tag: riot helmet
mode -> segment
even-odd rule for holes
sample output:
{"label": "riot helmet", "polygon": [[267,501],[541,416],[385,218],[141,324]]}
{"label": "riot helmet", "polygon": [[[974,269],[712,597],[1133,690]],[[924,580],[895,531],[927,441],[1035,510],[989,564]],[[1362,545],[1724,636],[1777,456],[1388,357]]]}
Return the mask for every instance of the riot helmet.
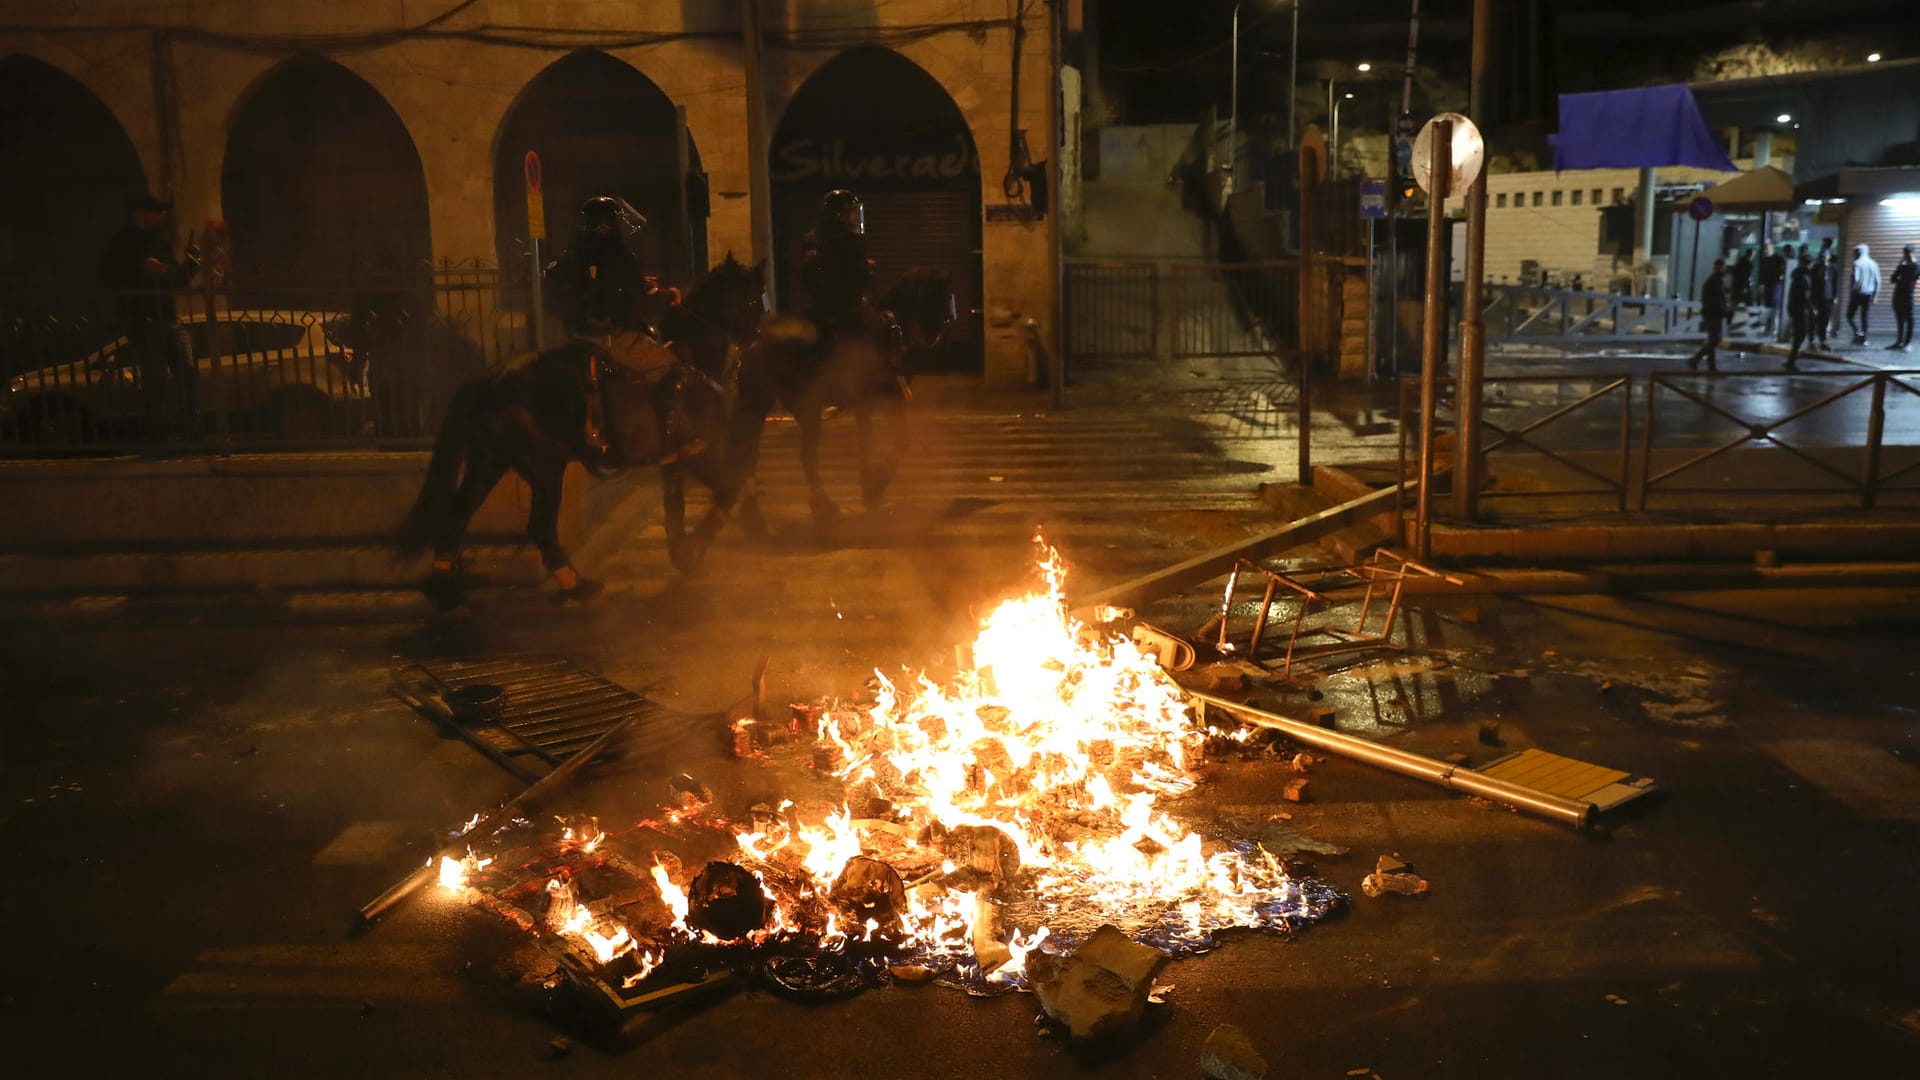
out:
{"label": "riot helmet", "polygon": [[841,228],[855,235],[865,235],[864,206],[858,196],[848,190],[836,189],[826,194],[821,202],[820,215],[820,224],[835,223]]}
{"label": "riot helmet", "polygon": [[605,236],[637,234],[646,226],[646,218],[619,196],[599,195],[587,199],[580,207],[581,226],[584,231]]}

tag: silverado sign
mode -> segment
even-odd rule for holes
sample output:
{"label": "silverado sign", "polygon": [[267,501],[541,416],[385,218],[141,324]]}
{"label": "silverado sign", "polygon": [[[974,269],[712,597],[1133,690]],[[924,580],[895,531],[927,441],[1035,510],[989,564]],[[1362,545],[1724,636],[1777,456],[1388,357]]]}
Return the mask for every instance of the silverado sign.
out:
{"label": "silverado sign", "polygon": [[949,137],[917,140],[906,146],[895,140],[852,139],[842,136],[792,138],[776,148],[771,178],[775,183],[821,181],[832,186],[938,186],[948,182],[976,177],[980,168],[977,154],[967,133],[957,131]]}

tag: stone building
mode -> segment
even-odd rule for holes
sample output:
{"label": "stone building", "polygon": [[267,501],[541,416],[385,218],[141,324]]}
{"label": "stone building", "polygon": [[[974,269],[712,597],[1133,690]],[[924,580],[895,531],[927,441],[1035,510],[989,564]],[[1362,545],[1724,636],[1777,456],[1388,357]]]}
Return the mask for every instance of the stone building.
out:
{"label": "stone building", "polygon": [[[550,249],[563,245],[583,196],[613,190],[643,209],[652,224],[642,255],[668,279],[684,282],[730,250],[745,259],[753,250],[743,6],[736,0],[342,0],[321,4],[188,0],[158,6],[138,0],[15,0],[0,21],[0,146],[10,163],[0,183],[0,276],[87,281],[100,240],[118,224],[125,192],[143,186],[173,194],[180,230],[226,229],[235,274],[296,279],[438,263],[512,264],[530,259],[524,156],[539,152]],[[1032,192],[1015,167],[1050,159],[1053,53],[1048,4],[981,0],[760,0],[776,264],[788,262],[819,194],[836,185],[865,195],[882,283],[912,260],[952,271],[960,308],[983,312],[970,364],[1001,385],[1027,379],[1026,343],[1006,328],[1016,312],[1049,327],[1056,307],[1045,221],[1026,209]]]}

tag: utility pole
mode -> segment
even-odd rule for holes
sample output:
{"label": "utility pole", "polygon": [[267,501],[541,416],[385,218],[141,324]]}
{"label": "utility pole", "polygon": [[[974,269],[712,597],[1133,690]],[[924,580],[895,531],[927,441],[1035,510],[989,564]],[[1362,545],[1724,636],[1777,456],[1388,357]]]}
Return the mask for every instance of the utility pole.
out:
{"label": "utility pole", "polygon": [[1434,476],[1436,390],[1439,369],[1444,360],[1446,269],[1444,258],[1446,196],[1451,188],[1452,121],[1443,117],[1431,121],[1430,170],[1421,384],[1419,476],[1416,517],[1416,557],[1423,562],[1430,557],[1431,492]]}
{"label": "utility pole", "polygon": [[1065,14],[1061,9],[1063,0],[1050,0],[1047,9],[1049,36],[1049,72],[1052,89],[1052,102],[1049,111],[1053,141],[1047,228],[1049,274],[1054,294],[1050,310],[1048,373],[1050,407],[1057,410],[1064,406],[1064,324],[1063,214],[1064,210],[1063,157],[1065,151],[1064,106],[1061,72],[1064,55]]}
{"label": "utility pole", "polygon": [[[1482,167],[1465,193],[1467,217],[1460,360],[1456,390],[1456,457],[1453,480],[1453,513],[1459,520],[1470,521],[1477,517],[1481,470],[1480,453],[1480,419],[1484,366],[1483,289],[1488,168]],[[1492,28],[1492,0],[1474,0],[1470,62],[1470,117],[1485,130],[1487,118],[1487,74]]]}
{"label": "utility pole", "polygon": [[769,308],[777,308],[778,301],[773,264],[774,248],[771,211],[770,160],[766,115],[766,96],[762,55],[762,37],[757,0],[741,0],[744,69],[746,86],[750,216],[753,264],[764,267],[764,291]]}

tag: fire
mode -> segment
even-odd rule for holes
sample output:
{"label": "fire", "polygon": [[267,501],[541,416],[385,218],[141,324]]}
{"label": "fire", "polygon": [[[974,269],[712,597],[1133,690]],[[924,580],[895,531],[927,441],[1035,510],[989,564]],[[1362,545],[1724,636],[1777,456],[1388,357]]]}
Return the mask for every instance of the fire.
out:
{"label": "fire", "polygon": [[[1004,602],[985,617],[960,672],[942,684],[916,672],[893,681],[880,673],[872,704],[820,706],[812,758],[839,786],[830,803],[756,808],[749,829],[705,816],[712,803],[687,795],[648,829],[720,829],[736,843],[738,869],[748,870],[766,901],[763,922],[739,915],[744,878],[711,864],[693,879],[699,911],[659,855],[642,875],[650,876],[672,921],[664,930],[594,913],[576,897],[568,874],[549,879],[545,926],[608,964],[622,960],[621,985],[633,989],[660,967],[677,946],[797,944],[871,964],[884,956],[957,973],[972,987],[1021,987],[1034,950],[1061,947],[1106,921],[1176,952],[1203,949],[1226,927],[1282,927],[1328,910],[1326,890],[1308,894],[1272,855],[1254,845],[1211,844],[1170,815],[1164,801],[1191,791],[1204,736],[1192,721],[1181,690],[1148,653],[1117,632],[1092,629],[1071,617],[1064,599],[1065,569],[1057,553],[1037,536],[1042,589]],[[563,819],[559,848],[573,859],[592,855],[608,837],[589,818]],[[440,882],[455,890],[492,860],[443,858]],[[727,942],[688,924],[690,914],[701,927],[740,927],[741,937]]]}
{"label": "fire", "polygon": [[470,875],[491,865],[494,861],[492,857],[479,858],[469,849],[465,858],[457,859],[450,856],[441,856],[438,874],[438,882],[441,887],[449,891],[457,892],[466,889]]}
{"label": "fire", "polygon": [[[875,701],[864,708],[835,707],[822,712],[819,737],[851,802],[880,795],[894,807],[893,825],[910,838],[968,827],[996,829],[1018,849],[1020,867],[1035,871],[1034,891],[1050,909],[1089,907],[1199,947],[1226,925],[1268,925],[1270,913],[1297,900],[1297,890],[1275,859],[1230,851],[1205,852],[1201,837],[1168,816],[1159,800],[1190,791],[1203,737],[1190,718],[1181,690],[1147,653],[1123,636],[1095,632],[1068,615],[1064,595],[1065,569],[1057,552],[1036,536],[1043,589],[1005,602],[988,614],[972,647],[972,665],[943,686],[918,673],[896,682],[880,673]],[[751,861],[799,863],[819,892],[829,888],[849,859],[863,852],[864,838],[844,805],[815,825],[737,834],[740,849]],[[961,959],[975,951],[976,898],[966,891],[914,889],[900,927],[923,949]],[[1045,925],[998,941],[1013,958],[1000,963],[995,978],[1017,980],[1027,955],[1051,934]],[[823,947],[862,933],[829,920]]]}

